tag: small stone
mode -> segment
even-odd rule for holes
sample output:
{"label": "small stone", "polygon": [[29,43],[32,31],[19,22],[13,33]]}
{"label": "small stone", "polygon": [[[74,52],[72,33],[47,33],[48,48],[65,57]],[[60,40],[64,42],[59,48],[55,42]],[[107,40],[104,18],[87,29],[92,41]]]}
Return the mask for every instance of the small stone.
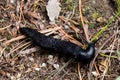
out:
{"label": "small stone", "polygon": [[15,61],[13,61],[12,60],[11,65],[14,65],[15,63]]}
{"label": "small stone", "polygon": [[120,43],[120,39],[118,39],[118,43]]}
{"label": "small stone", "polygon": [[41,67],[46,67],[47,66],[46,63],[42,63]]}
{"label": "small stone", "polygon": [[59,69],[59,64],[53,64],[53,66],[55,69]]}
{"label": "small stone", "polygon": [[24,72],[27,73],[28,73],[32,71],[31,68],[29,68]]}
{"label": "small stone", "polygon": [[15,0],[10,0],[10,3],[14,4],[15,2]]}
{"label": "small stone", "polygon": [[69,26],[68,25],[64,25],[65,30],[66,29],[69,29]]}
{"label": "small stone", "polygon": [[49,60],[48,59],[47,63],[53,65],[55,63],[53,61]]}
{"label": "small stone", "polygon": [[19,79],[21,76],[21,75],[19,72],[17,75],[17,79],[21,80]]}
{"label": "small stone", "polygon": [[36,71],[40,71],[40,68],[35,68]]}
{"label": "small stone", "polygon": [[53,59],[53,55],[48,55],[48,59]]}
{"label": "small stone", "polygon": [[104,22],[104,18],[103,17],[99,17],[98,19],[97,17],[97,22],[101,23]]}
{"label": "small stone", "polygon": [[29,57],[29,60],[32,62],[34,62],[34,59],[31,57]]}
{"label": "small stone", "polygon": [[16,80],[15,76],[11,76],[11,78],[10,76],[11,80]]}
{"label": "small stone", "polygon": [[96,77],[100,75],[95,71],[92,72],[92,74]]}

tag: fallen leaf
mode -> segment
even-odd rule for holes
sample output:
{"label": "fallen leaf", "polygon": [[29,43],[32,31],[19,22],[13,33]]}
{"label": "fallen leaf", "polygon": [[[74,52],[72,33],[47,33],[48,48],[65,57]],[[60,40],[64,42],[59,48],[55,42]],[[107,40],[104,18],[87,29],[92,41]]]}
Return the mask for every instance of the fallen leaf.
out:
{"label": "fallen leaf", "polygon": [[48,5],[46,7],[47,13],[49,18],[51,22],[51,23],[55,23],[55,18],[58,18],[59,14],[61,9],[59,5],[61,4],[57,1],[59,0],[49,0],[48,3]]}

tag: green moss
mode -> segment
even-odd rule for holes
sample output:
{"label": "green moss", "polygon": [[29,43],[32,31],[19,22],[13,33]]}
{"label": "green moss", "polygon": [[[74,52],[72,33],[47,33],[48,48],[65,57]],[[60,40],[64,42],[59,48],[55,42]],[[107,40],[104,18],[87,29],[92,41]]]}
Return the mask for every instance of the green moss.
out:
{"label": "green moss", "polygon": [[90,22],[88,23],[89,27],[90,28],[94,28],[95,27],[94,23]]}
{"label": "green moss", "polygon": [[74,10],[73,9],[73,6],[74,0],[64,0],[62,1],[63,5],[63,9],[70,11]]}
{"label": "green moss", "polygon": [[95,11],[92,15],[92,16],[95,21],[98,17],[98,13],[96,12]]}
{"label": "green moss", "polygon": [[120,11],[119,11],[113,16],[115,17],[111,18],[105,26],[101,28],[101,30],[97,33],[96,34],[91,40],[91,42],[95,40],[100,36],[101,36],[101,35],[108,27],[115,19],[118,19],[116,18],[120,16]]}
{"label": "green moss", "polygon": [[8,34],[4,36],[9,40],[13,37],[12,36]]}
{"label": "green moss", "polygon": [[10,51],[11,49],[11,45],[7,45],[6,51]]}

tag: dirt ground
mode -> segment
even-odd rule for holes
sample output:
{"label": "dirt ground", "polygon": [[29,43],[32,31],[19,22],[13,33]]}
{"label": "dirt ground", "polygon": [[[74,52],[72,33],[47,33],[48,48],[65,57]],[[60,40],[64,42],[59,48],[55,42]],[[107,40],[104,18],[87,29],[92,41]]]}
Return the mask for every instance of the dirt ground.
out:
{"label": "dirt ground", "polygon": [[[118,77],[120,76],[120,18],[118,17],[114,20],[100,36],[103,36],[100,40],[96,45],[96,57],[91,63],[86,65],[82,64],[80,64],[72,59],[68,60],[64,58],[59,58],[57,53],[51,54],[53,53],[42,49],[35,45],[29,40],[31,39],[26,38],[19,32],[19,28],[22,27],[29,27],[37,30],[44,33],[44,34],[52,36],[59,39],[66,40],[70,41],[77,44],[82,47],[81,44],[81,39],[78,39],[77,35],[82,34],[80,35],[85,36],[80,18],[79,9],[79,1],[77,0],[59,0],[61,9],[59,17],[55,20],[56,24],[57,25],[51,25],[47,14],[46,7],[48,0],[0,0],[0,80],[114,80]],[[108,22],[115,14],[117,11],[117,6],[114,0],[82,0],[82,12],[83,18],[85,25],[87,28],[87,32],[90,39],[92,39]]]}

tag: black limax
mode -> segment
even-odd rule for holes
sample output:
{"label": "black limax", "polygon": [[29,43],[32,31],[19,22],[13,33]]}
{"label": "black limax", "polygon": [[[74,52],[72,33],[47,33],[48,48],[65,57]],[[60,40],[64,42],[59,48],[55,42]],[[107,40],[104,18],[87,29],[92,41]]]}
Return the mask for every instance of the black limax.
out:
{"label": "black limax", "polygon": [[88,63],[94,58],[95,52],[95,43],[99,40],[97,40],[92,43],[88,43],[88,47],[85,49],[83,49],[77,45],[68,41],[64,41],[64,40],[57,39],[47,36],[44,35],[44,34],[37,32],[37,31],[27,27],[23,27],[25,28],[21,28],[19,29],[21,33],[31,39],[35,45],[39,46],[44,49],[47,50],[59,53],[66,57],[70,57],[75,59],[76,60],[84,63]]}

